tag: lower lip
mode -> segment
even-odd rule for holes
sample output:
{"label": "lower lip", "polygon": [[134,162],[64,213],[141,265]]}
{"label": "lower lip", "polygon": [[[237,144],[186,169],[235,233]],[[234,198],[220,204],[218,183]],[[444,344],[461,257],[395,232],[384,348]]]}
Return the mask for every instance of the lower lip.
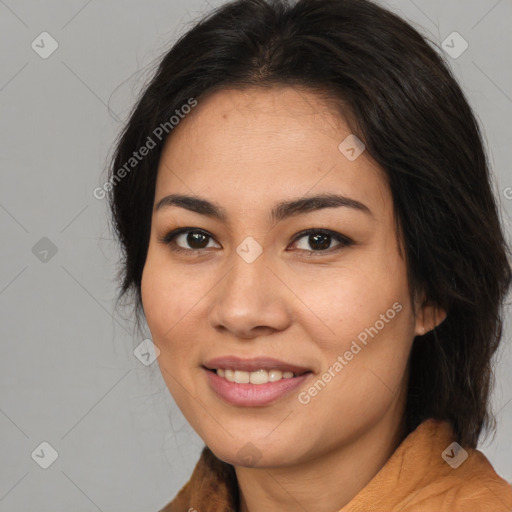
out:
{"label": "lower lip", "polygon": [[226,401],[233,405],[240,406],[262,406],[267,405],[289,394],[303,384],[304,382],[311,374],[310,372],[296,377],[285,379],[284,378],[276,382],[269,382],[265,384],[241,384],[229,381],[224,378],[219,376],[215,372],[203,368],[207,375],[210,385],[216,393]]}

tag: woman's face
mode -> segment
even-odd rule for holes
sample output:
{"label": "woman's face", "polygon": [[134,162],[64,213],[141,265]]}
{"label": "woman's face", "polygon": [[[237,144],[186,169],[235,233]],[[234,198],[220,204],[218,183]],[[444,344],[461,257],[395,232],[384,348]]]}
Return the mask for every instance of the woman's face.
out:
{"label": "woman's face", "polygon": [[[179,123],[166,143],[159,165],[149,247],[142,280],[143,307],[153,340],[161,352],[158,361],[166,384],[189,423],[218,457],[234,465],[281,466],[303,462],[328,451],[350,445],[379,428],[398,424],[403,413],[408,357],[414,335],[422,333],[423,315],[413,315],[404,259],[400,256],[394,222],[392,197],[382,170],[350,138],[339,147],[351,133],[341,117],[313,93],[285,86],[271,89],[222,90],[205,98]],[[338,195],[347,199],[336,203],[306,202],[317,195]],[[161,200],[170,194],[189,196],[191,201],[179,205]],[[212,215],[214,208],[196,207],[199,199],[215,205],[223,216]],[[230,371],[219,377],[205,367],[237,371],[234,384]],[[299,376],[277,380],[288,364]],[[164,243],[165,235],[178,228],[190,229]],[[274,211],[276,204],[299,201],[295,208],[282,207]],[[245,383],[252,380],[271,378],[267,384]],[[272,358],[278,361],[252,361],[257,358]],[[267,370],[249,374],[245,370]]]}

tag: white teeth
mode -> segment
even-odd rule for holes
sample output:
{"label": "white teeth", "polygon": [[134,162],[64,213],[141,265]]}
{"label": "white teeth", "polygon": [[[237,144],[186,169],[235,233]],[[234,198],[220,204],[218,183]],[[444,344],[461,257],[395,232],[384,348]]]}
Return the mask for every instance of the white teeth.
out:
{"label": "white teeth", "polygon": [[262,370],[251,372],[249,378],[250,376],[250,383],[255,384],[264,384],[268,382],[269,380],[269,376],[267,371],[262,369]]}
{"label": "white teeth", "polygon": [[249,372],[245,371],[238,371],[238,370],[234,372],[234,379],[236,383],[249,383],[250,381],[250,377]]}
{"label": "white teeth", "polygon": [[293,378],[295,375],[292,371],[268,370],[262,369],[251,372],[238,370],[224,369],[220,368],[216,370],[217,375],[224,378],[230,382],[234,382],[243,384],[247,383],[258,384],[265,384],[269,382],[276,382],[284,378],[285,379]]}
{"label": "white teeth", "polygon": [[283,375],[281,371],[277,370],[270,370],[268,373],[268,380],[271,382],[275,382],[281,380],[282,376]]}

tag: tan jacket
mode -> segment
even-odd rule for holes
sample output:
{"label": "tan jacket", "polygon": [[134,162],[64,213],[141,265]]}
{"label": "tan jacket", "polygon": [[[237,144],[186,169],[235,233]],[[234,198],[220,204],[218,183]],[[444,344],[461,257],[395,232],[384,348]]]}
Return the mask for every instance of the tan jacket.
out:
{"label": "tan jacket", "polygon": [[[429,419],[421,424],[415,431],[408,435],[372,480],[346,505],[339,512],[512,512],[512,486],[498,476],[485,456],[478,450],[467,449],[467,458],[457,468],[457,463],[464,459],[465,453],[449,447],[455,438],[450,423]],[[238,512],[238,491],[234,467],[218,459],[209,449],[205,447],[189,481],[161,512]]]}

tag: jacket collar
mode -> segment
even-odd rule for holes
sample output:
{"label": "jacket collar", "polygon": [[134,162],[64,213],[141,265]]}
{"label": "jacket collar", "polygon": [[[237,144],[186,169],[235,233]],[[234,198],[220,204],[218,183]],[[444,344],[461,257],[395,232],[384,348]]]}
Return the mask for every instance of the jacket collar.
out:
{"label": "jacket collar", "polygon": [[[367,485],[346,505],[338,512],[366,512],[370,510],[412,512],[435,512],[476,511],[509,512],[512,508],[512,486],[498,476],[482,452],[471,449],[467,449],[467,458],[457,468],[455,463],[464,458],[464,451],[457,454],[458,447],[452,444],[455,439],[451,425],[444,421],[429,419],[422,423],[406,437],[381,469]],[[189,481],[161,512],[238,512],[238,489],[234,467],[219,459],[205,446]]]}
{"label": "jacket collar", "polygon": [[161,512],[238,512],[238,488],[235,470],[233,466],[222,461],[215,456],[206,445],[202,451],[199,459],[188,482],[179,492],[176,496]]}

